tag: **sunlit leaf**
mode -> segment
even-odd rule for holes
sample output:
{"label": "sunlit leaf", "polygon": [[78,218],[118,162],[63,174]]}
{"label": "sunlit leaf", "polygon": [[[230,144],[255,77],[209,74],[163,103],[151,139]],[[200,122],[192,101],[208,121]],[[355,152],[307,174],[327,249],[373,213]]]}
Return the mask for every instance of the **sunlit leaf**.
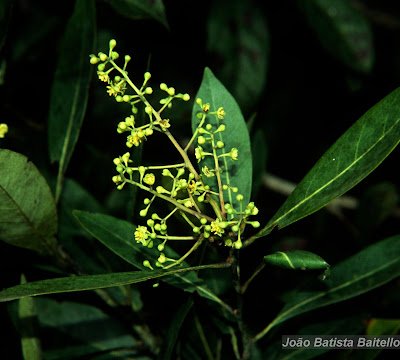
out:
{"label": "sunlit leaf", "polygon": [[48,123],[48,140],[50,160],[59,163],[59,171],[56,192],[56,201],[60,196],[63,177],[78,139],[86,109],[91,68],[88,59],[89,54],[93,52],[95,37],[95,9],[94,0],[77,0],[74,12],[67,25],[60,47],[58,61],[52,85]]}
{"label": "sunlit leaf", "polygon": [[[220,124],[225,124],[226,130],[215,135],[217,141],[223,141],[224,147],[217,150],[217,155],[228,153],[235,147],[238,151],[238,156],[237,160],[232,160],[229,156],[219,157],[219,167],[222,169],[221,178],[222,183],[232,187],[237,187],[244,198],[243,202],[246,206],[250,200],[252,179],[252,163],[250,141],[245,121],[238,105],[235,100],[220,81],[216,78],[210,69],[206,68],[204,72],[202,83],[195,99],[202,98],[203,104],[210,103],[210,108],[209,112],[217,111],[222,106],[226,114],[223,120],[219,119],[217,115],[207,115],[205,123],[213,125],[213,131],[217,130]],[[240,204],[236,199],[237,193],[234,193],[230,187],[224,193],[224,201],[231,204],[235,208],[240,209]],[[192,129],[194,133],[201,121],[196,115],[201,112],[201,108],[195,103],[193,108],[192,119]],[[200,171],[205,165],[211,170],[215,170],[215,164],[214,157],[210,156],[206,156],[204,160],[200,161],[199,165]],[[217,176],[207,177],[203,175],[203,181],[210,186],[213,191],[218,192]],[[205,152],[213,153],[212,144],[207,141],[201,146]]]}
{"label": "sunlit leaf", "polygon": [[347,130],[321,158],[298,185],[278,211],[268,223],[265,228],[260,231],[257,237],[269,234],[275,226],[282,228],[318,210],[353,187],[370,173],[387,157],[400,141],[400,89],[396,89],[368,111],[352,126]]}
{"label": "sunlit leaf", "polygon": [[287,297],[291,300],[284,307],[274,320],[262,331],[254,339],[258,340],[268,333],[275,326],[293,317],[315,309],[355,297],[382,285],[399,276],[400,276],[400,236],[394,236],[372,245],[361,251],[355,255],[332,267],[330,278],[324,281],[326,285],[326,290],[321,291],[297,290]]}
{"label": "sunlit leaf", "polygon": [[57,231],[57,215],[55,203],[50,189],[44,178],[39,172],[33,163],[28,161],[26,157],[10,150],[0,149],[0,240],[16,246],[33,250],[42,254],[55,254],[57,245],[54,236]]}

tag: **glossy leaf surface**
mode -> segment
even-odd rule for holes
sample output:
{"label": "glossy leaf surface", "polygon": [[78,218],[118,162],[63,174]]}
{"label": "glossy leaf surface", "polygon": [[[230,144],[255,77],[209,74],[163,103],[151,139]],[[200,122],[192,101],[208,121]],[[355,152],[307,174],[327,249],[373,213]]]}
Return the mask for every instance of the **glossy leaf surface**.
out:
{"label": "glossy leaf surface", "polygon": [[[80,211],[74,211],[75,216],[83,227],[91,234],[116,254],[135,267],[145,270],[147,268],[143,266],[143,261],[147,259],[150,263],[154,264],[160,253],[155,249],[150,249],[139,244],[134,240],[134,233],[137,227],[128,222],[109,216],[101,214],[92,214]],[[209,299],[215,301],[224,306],[226,305],[214,294],[208,289],[204,280],[199,279],[194,272],[184,274],[172,272],[173,277],[165,278],[165,282],[189,292],[197,291],[200,295]],[[178,259],[179,255],[166,246],[163,252],[168,257]]]}
{"label": "glossy leaf surface", "polygon": [[370,173],[387,157],[400,141],[400,89],[396,89],[368,111],[336,141],[333,145],[320,159],[298,185],[278,211],[268,223],[264,229],[259,232],[258,237],[269,234],[275,226],[282,228],[320,209],[334,199],[342,195],[358,183]]}
{"label": "glossy leaf surface", "polygon": [[355,8],[353,4],[346,0],[302,0],[298,3],[304,11],[308,23],[313,31],[315,31],[323,47],[344,64],[357,71],[364,72],[370,72],[372,68],[374,59],[374,54],[373,37],[371,27],[367,20],[361,12]]}
{"label": "glossy leaf surface", "polygon": [[54,77],[51,92],[48,125],[48,136],[50,161],[59,163],[59,172],[56,193],[56,199],[60,196],[62,179],[75,147],[86,110],[91,67],[88,61],[88,55],[93,52],[95,36],[95,6],[93,0],[77,0],[74,11],[66,27],[61,44],[57,66]]}
{"label": "glossy leaf surface", "polygon": [[197,267],[181,268],[166,270],[160,269],[128,272],[104,274],[94,275],[66,277],[42,280],[19,285],[0,291],[0,302],[4,302],[27,297],[59,293],[82,291],[100,289],[117,286],[127,285],[132,284],[189,271],[195,271],[204,267],[202,266],[195,266]]}
{"label": "glossy leaf surface", "polygon": [[307,290],[301,291],[298,290],[289,296],[290,300],[274,320],[260,333],[256,337],[257,340],[267,334],[271,328],[293,317],[318,308],[349,299],[362,294],[386,283],[400,275],[400,236],[395,236],[381,241],[368,247],[351,257],[336,265],[332,266],[330,278],[324,281],[327,287],[325,291],[311,291]]}
{"label": "glossy leaf surface", "polygon": [[[220,124],[225,124],[226,130],[215,135],[217,141],[223,141],[224,147],[217,152],[218,155],[230,152],[232,148],[238,149],[238,159],[234,161],[229,156],[219,158],[219,165],[222,170],[221,177],[222,184],[226,184],[229,186],[238,187],[240,193],[244,198],[243,202],[246,206],[250,200],[252,179],[252,162],[250,142],[248,131],[242,114],[238,105],[235,100],[220,81],[216,78],[210,69],[206,68],[204,72],[202,83],[195,99],[202,98],[203,104],[210,103],[210,112],[216,111],[222,106],[226,114],[223,120],[218,119],[217,115],[207,115],[205,123],[213,125],[213,132],[217,129]],[[224,201],[231,204],[236,208],[241,208],[236,198],[236,194],[229,188],[224,194]],[[202,109],[195,103],[193,108],[192,119],[192,131],[195,132],[201,120],[196,116]],[[215,162],[213,156],[207,156],[199,164],[200,171],[205,165],[211,170],[215,170]],[[203,181],[210,186],[213,191],[218,192],[218,186],[216,176],[209,178],[203,175]],[[201,145],[204,151],[210,153],[214,152],[211,145],[207,140],[206,143]]]}
{"label": "glossy leaf surface", "polygon": [[57,214],[54,199],[50,189],[46,181],[32,162],[29,162],[25,156],[9,150],[0,149],[0,240],[16,246],[33,250],[41,254],[54,254],[57,245],[54,236],[57,231]]}
{"label": "glossy leaf surface", "polygon": [[272,265],[283,268],[297,270],[312,270],[325,269],[329,267],[329,264],[323,259],[319,256],[313,253],[307,251],[301,250],[294,250],[290,251],[285,252],[279,251],[273,254],[268,255],[264,257],[265,262]]}

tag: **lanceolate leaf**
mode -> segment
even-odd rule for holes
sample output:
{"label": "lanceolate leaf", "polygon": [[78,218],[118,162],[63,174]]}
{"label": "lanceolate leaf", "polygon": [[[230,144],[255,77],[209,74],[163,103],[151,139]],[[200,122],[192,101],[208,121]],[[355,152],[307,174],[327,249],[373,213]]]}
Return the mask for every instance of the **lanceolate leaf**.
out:
{"label": "lanceolate leaf", "polygon": [[278,211],[268,223],[256,236],[260,237],[269,234],[274,227],[282,228],[318,210],[353,187],[370,173],[387,157],[400,141],[400,89],[396,89],[364,114],[354,125],[350,127],[320,159],[299,184]]}
{"label": "lanceolate leaf", "polygon": [[269,264],[283,268],[297,270],[312,270],[325,269],[329,268],[329,264],[319,256],[310,252],[302,250],[291,250],[293,251],[281,252],[281,251],[265,256],[264,257],[265,262]]}
{"label": "lanceolate leaf", "polygon": [[[23,298],[18,301],[18,323],[20,332],[21,340],[21,346],[23,355],[25,360],[38,360],[42,359],[42,354],[37,326],[37,313],[35,305],[35,299],[31,298]],[[23,274],[21,277],[21,283],[26,283],[26,279]]]}
{"label": "lanceolate leaf", "polygon": [[0,291],[0,302],[4,302],[32,296],[79,291],[90,290],[133,284],[170,275],[178,274],[183,272],[199,270],[208,266],[195,266],[197,267],[181,268],[166,270],[159,269],[153,270],[128,272],[81,276],[76,276],[50,279],[39,281],[31,282],[19,285]]}
{"label": "lanceolate leaf", "polygon": [[[149,260],[153,265],[159,256],[159,252],[155,248],[151,249],[136,243],[134,239],[134,233],[137,227],[128,222],[109,216],[101,214],[92,214],[77,210],[73,213],[81,225],[91,234],[116,254],[135,267],[142,269],[146,269],[143,265],[143,260]],[[227,306],[220,299],[208,289],[205,282],[199,278],[195,272],[190,272],[185,274],[177,273],[171,273],[174,275],[164,279],[165,282],[190,292],[198,291],[200,295],[216,302],[225,307]],[[163,252],[167,257],[178,259],[179,255],[166,246]]]}
{"label": "lanceolate leaf", "polygon": [[[222,141],[224,145],[223,149],[218,149],[217,154],[229,153],[233,147],[238,149],[238,160],[234,161],[229,157],[221,157],[219,160],[219,165],[222,170],[221,176],[222,184],[238,188],[240,193],[244,198],[243,202],[246,206],[250,200],[252,179],[252,161],[249,134],[243,117],[239,107],[235,100],[218,79],[214,75],[210,69],[206,68],[204,72],[203,80],[195,99],[202,98],[203,104],[210,103],[210,112],[216,111],[222,106],[226,114],[223,120],[218,119],[217,115],[207,115],[205,124],[211,124],[214,132],[220,124],[225,124],[226,130],[216,134],[216,141]],[[236,199],[236,194],[229,188],[224,194],[224,201],[232,204],[235,208],[240,209],[240,206]],[[193,108],[192,119],[192,129],[194,133],[201,120],[196,115],[202,110],[196,103]],[[199,165],[200,171],[205,165],[211,170],[216,169],[213,156],[206,156],[204,160],[200,161]],[[203,181],[210,186],[213,191],[218,192],[218,188],[216,176],[209,178],[203,175]],[[207,141],[201,146],[205,152],[213,153],[212,145]]]}
{"label": "lanceolate leaf", "polygon": [[59,163],[59,173],[55,199],[59,198],[62,180],[77,141],[86,109],[88,94],[88,86],[90,78],[90,65],[88,61],[88,55],[93,52],[95,36],[95,8],[93,0],[77,0],[73,14],[68,23],[61,44],[57,66],[51,91],[48,134],[50,161]]}
{"label": "lanceolate leaf", "polygon": [[322,45],[334,56],[346,65],[355,70],[363,72],[369,72],[372,68],[374,57],[374,52],[372,31],[370,25],[365,17],[354,6],[351,1],[343,0],[302,0],[298,3],[304,11],[308,22],[311,27],[316,33]]}
{"label": "lanceolate leaf", "polygon": [[0,149],[0,240],[16,246],[33,250],[42,254],[54,254],[57,245],[54,236],[57,231],[57,215],[55,203],[50,189],[44,178],[39,172],[33,163],[29,162],[25,156],[5,149]]}
{"label": "lanceolate leaf", "polygon": [[282,310],[278,315],[265,329],[255,336],[253,340],[258,340],[268,333],[273,327],[293,317],[312,310],[348,299],[362,294],[386,283],[400,275],[400,235],[383,240],[370,246],[355,255],[332,267],[330,278],[324,281],[327,287],[325,291],[302,291],[296,290],[290,298],[291,300]]}

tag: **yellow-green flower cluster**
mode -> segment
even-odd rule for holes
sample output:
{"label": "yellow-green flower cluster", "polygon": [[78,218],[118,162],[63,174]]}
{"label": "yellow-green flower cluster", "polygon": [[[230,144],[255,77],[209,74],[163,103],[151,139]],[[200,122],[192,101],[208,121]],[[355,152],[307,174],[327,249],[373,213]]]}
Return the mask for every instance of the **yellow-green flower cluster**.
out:
{"label": "yellow-green flower cluster", "polygon": [[8,132],[8,125],[4,123],[1,123],[0,126],[0,138],[4,138],[6,133]]}

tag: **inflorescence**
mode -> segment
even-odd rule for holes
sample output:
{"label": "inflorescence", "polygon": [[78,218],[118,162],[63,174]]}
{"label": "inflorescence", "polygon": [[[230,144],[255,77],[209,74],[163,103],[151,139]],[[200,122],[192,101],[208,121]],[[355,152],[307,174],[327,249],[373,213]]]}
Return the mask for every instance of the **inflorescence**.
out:
{"label": "inflorescence", "polygon": [[[220,244],[237,249],[242,247],[241,235],[247,223],[256,228],[260,226],[259,221],[248,221],[249,216],[257,215],[258,210],[254,203],[243,204],[243,198],[237,187],[222,183],[221,174],[222,170],[219,166],[220,159],[227,158],[234,162],[238,159],[239,153],[235,147],[224,153],[225,144],[215,136],[227,130],[225,124],[219,124],[217,128],[206,122],[207,117],[215,115],[220,122],[227,116],[224,107],[219,107],[213,112],[209,103],[203,103],[202,99],[195,100],[200,109],[197,115],[200,122],[192,138],[184,149],[178,143],[169,130],[171,126],[170,119],[162,117],[163,110],[171,107],[175,99],[190,101],[189,94],[176,93],[174,88],[161,83],[159,88],[167,94],[159,101],[160,107],[157,111],[146,98],[153,94],[153,89],[147,85],[151,77],[149,72],[144,73],[144,80],[140,88],[132,82],[126,69],[131,57],[126,54],[123,68],[115,64],[120,55],[115,51],[116,41],[110,39],[108,55],[101,52],[96,55],[90,55],[90,63],[97,66],[97,74],[99,79],[107,84],[107,93],[117,101],[130,104],[132,113],[117,125],[117,133],[126,135],[126,146],[130,148],[140,145],[156,132],[164,133],[171,141],[182,157],[183,162],[177,164],[153,166],[132,166],[129,151],[113,160],[117,173],[112,179],[120,191],[126,184],[132,184],[148,192],[149,196],[144,199],[144,207],[138,215],[147,218],[146,225],[137,226],[133,235],[134,241],[152,249],[156,244],[160,254],[154,265],[166,268],[179,264],[206,239],[211,242],[216,241]],[[192,240],[196,243],[181,259],[168,259],[163,252],[167,240]],[[169,234],[167,222],[175,214],[180,214],[192,229],[190,236],[177,236]],[[188,156],[188,148],[196,140],[195,157],[200,164],[207,157],[213,158],[215,167],[201,166],[201,174],[198,174]],[[155,199],[161,199],[173,204],[173,210],[162,216],[149,211]],[[236,210],[232,204],[224,202],[223,192],[228,190],[236,194],[236,200],[241,206]],[[135,119],[140,103],[149,121],[142,126],[136,126]],[[202,181],[203,177],[209,178],[217,177],[218,191],[214,191]],[[209,203],[215,214],[211,216],[200,209],[200,203]],[[169,178],[172,185],[167,188],[159,184],[163,177]],[[143,263],[147,268],[154,269],[147,258]],[[207,152],[203,148],[211,148],[213,152]]]}

